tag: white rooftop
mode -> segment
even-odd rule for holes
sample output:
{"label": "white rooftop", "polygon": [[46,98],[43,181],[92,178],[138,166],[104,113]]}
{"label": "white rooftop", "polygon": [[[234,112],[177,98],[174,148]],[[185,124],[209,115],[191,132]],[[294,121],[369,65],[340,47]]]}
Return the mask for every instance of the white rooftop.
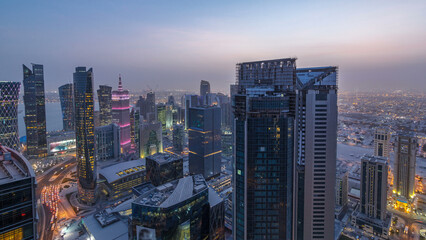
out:
{"label": "white rooftop", "polygon": [[92,215],[86,217],[82,220],[84,224],[89,232],[94,238],[95,239],[99,239],[122,240],[127,240],[128,238],[128,226],[124,222],[120,221],[115,222],[107,226],[103,227],[101,225],[95,218],[95,217],[92,213]]}

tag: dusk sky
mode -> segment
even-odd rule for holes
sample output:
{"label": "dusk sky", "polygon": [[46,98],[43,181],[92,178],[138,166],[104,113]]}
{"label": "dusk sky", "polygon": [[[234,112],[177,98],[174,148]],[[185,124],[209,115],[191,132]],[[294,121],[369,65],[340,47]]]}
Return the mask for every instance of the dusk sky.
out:
{"label": "dusk sky", "polygon": [[339,65],[339,87],[343,90],[386,90],[409,89],[426,90],[426,1],[392,1],[386,0],[368,1],[172,1],[150,0],[146,1],[0,1],[0,81],[22,81],[22,64],[39,63],[44,65],[46,91],[56,90],[61,85],[72,81],[72,74],[76,66],[94,67],[95,85],[107,84],[117,88],[118,74],[122,74],[124,87],[131,90],[156,89],[185,89],[198,91],[201,78],[210,81],[212,90],[229,92],[229,85],[235,81],[235,64],[239,62],[290,57],[298,57],[297,66],[302,67]]}

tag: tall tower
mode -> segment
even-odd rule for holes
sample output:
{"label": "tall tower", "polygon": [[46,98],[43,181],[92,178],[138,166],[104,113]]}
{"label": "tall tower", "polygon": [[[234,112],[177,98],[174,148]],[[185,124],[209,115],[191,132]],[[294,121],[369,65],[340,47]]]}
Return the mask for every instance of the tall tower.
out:
{"label": "tall tower", "polygon": [[130,114],[129,95],[129,91],[124,89],[123,90],[121,77],[120,75],[119,80],[118,90],[112,91],[112,116],[113,122],[120,126],[120,131],[121,143],[120,141],[121,148],[121,152],[125,154],[131,150],[131,137]]}
{"label": "tall tower", "polygon": [[75,131],[74,120],[74,116],[73,89],[73,84],[69,83],[71,84],[66,84],[59,87],[59,93],[61,105],[63,124],[63,130],[66,131]]}
{"label": "tall tower", "polygon": [[210,93],[211,89],[210,91],[210,83],[208,81],[202,80],[201,79],[200,86],[200,96],[204,97],[205,96]]}
{"label": "tall tower", "polygon": [[24,80],[23,78],[24,92],[25,118],[24,118],[26,127],[27,147],[27,155],[33,157],[43,157],[47,156],[46,126],[45,99],[43,65],[37,64],[32,64],[32,71],[23,64],[23,72]]}
{"label": "tall tower", "polygon": [[95,151],[95,134],[94,119],[93,72],[92,68],[86,71],[86,67],[77,67],[73,75],[74,85],[75,123],[75,130],[77,150],[76,156],[77,162],[78,192],[79,201],[89,205],[95,204],[96,200],[97,181]]}
{"label": "tall tower", "polygon": [[378,128],[375,130],[374,139],[374,155],[377,156],[389,158],[390,142],[390,135],[389,131],[383,128]]}
{"label": "tall tower", "polygon": [[294,136],[294,120],[295,116],[294,93],[294,87],[296,66],[294,58],[242,63],[237,64],[237,76],[238,92],[233,95],[235,121],[234,137],[235,141],[234,158],[235,164],[233,176],[233,205],[233,239],[292,239],[293,211]]}
{"label": "tall tower", "polygon": [[417,149],[418,145],[417,138],[413,135],[406,133],[399,133],[396,138],[395,155],[395,177],[394,188],[398,197],[406,198],[404,200],[409,200],[414,197],[415,183],[416,154]]}
{"label": "tall tower", "polygon": [[194,107],[189,109],[188,139],[189,157],[189,168],[190,174],[196,175],[197,174],[202,174],[206,180],[219,175],[221,171],[221,154],[222,150],[221,143],[221,111],[219,107]]}
{"label": "tall tower", "polygon": [[335,186],[336,164],[337,134],[337,67],[319,67],[317,68],[309,68],[297,69],[297,82],[298,86],[297,101],[297,162],[295,183],[297,194],[295,201],[297,211],[296,216],[297,239],[334,239],[334,233]]}
{"label": "tall tower", "polygon": [[18,125],[18,108],[20,85],[22,84],[19,82],[0,82],[0,122],[3,124],[0,124],[0,144],[6,146],[15,150],[19,151],[20,147]]}
{"label": "tall tower", "polygon": [[104,85],[100,85],[98,90],[97,91],[99,105],[100,115],[100,125],[103,126],[108,125],[112,123],[112,87]]}

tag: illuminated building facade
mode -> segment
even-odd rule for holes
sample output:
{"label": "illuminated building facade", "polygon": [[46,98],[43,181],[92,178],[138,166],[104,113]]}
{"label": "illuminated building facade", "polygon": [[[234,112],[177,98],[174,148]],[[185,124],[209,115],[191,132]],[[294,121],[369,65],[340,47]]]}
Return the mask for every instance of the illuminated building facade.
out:
{"label": "illuminated building facade", "polygon": [[73,131],[75,130],[74,121],[74,113],[73,92],[73,86],[70,82],[70,84],[66,84],[59,87],[59,94],[61,105],[62,116],[63,124],[63,130],[66,131]]}
{"label": "illuminated building facade", "polygon": [[183,177],[183,159],[181,156],[165,153],[157,153],[146,157],[147,179],[150,180],[153,185],[156,186],[162,185],[166,183]]}
{"label": "illuminated building facade", "polygon": [[221,170],[221,154],[222,150],[221,143],[221,111],[219,107],[191,107],[189,110],[188,141],[189,155],[189,170],[191,174],[202,174],[207,179],[209,179],[220,174]]}
{"label": "illuminated building facade", "polygon": [[173,127],[173,150],[178,153],[180,153],[183,151],[184,147],[184,126],[179,124],[175,124]]}
{"label": "illuminated building facade", "polygon": [[199,102],[198,96],[196,95],[184,95],[183,99],[184,101],[183,105],[185,112],[184,120],[185,126],[185,130],[189,129],[188,128],[189,118],[189,109],[192,107],[196,107],[200,105]]}
{"label": "illuminated building facade", "polygon": [[47,154],[46,125],[45,101],[44,84],[44,78],[43,65],[37,64],[32,64],[32,70],[31,70],[23,64],[23,72],[24,78],[23,82],[24,88],[24,95],[25,115],[24,119],[26,127],[27,146],[27,150],[26,154],[31,157],[45,157]]}
{"label": "illuminated building facade", "polygon": [[100,186],[99,187],[101,192],[105,195],[111,200],[118,199],[130,195],[132,192],[132,188],[141,184],[146,181],[146,174],[145,165],[140,158],[139,160],[135,160],[118,163],[107,167],[100,170],[99,173]]}
{"label": "illuminated building facade", "polygon": [[13,149],[19,151],[20,147],[18,125],[18,107],[20,87],[21,83],[19,82],[0,82],[0,143]]}
{"label": "illuminated building facade", "polygon": [[397,197],[405,201],[410,200],[414,197],[415,185],[416,152],[418,145],[417,139],[414,135],[406,133],[401,133],[396,136],[395,151],[395,171],[394,175],[395,177],[394,188],[396,192]]}
{"label": "illuminated building facade", "polygon": [[19,152],[7,147],[0,145],[0,175],[2,176],[0,179],[0,214],[1,218],[0,239],[22,239],[26,240],[33,239],[38,239],[37,234],[37,219],[36,206],[37,200],[35,196],[36,181],[34,172],[28,160],[23,157]]}
{"label": "illuminated building facade", "polygon": [[386,209],[387,195],[387,183],[388,163],[386,158],[382,157],[364,155],[361,160],[361,186],[360,197],[361,201],[359,206],[352,214],[352,223],[368,233],[382,237],[387,239],[391,218]]}
{"label": "illuminated building facade", "polygon": [[100,126],[103,126],[108,125],[112,123],[112,87],[104,85],[100,85],[98,90],[97,91],[99,105],[100,115]]}
{"label": "illuminated building facade", "polygon": [[147,123],[145,122],[140,124],[140,158],[144,158],[150,155],[163,152],[162,133],[162,126],[160,122],[155,122]]}
{"label": "illuminated building facade", "polygon": [[390,146],[390,134],[388,130],[382,128],[378,128],[375,130],[374,139],[374,155],[377,156],[389,158]]}
{"label": "illuminated building facade", "polygon": [[167,240],[172,239],[193,239],[195,240],[208,239],[209,235],[209,192],[207,184],[201,175],[189,176],[165,184],[157,187],[147,187],[148,191],[144,192],[132,202],[132,214],[131,225],[129,230],[130,240],[147,239]]}
{"label": "illuminated building facade", "polygon": [[67,152],[71,152],[76,150],[76,142],[75,133],[74,131],[62,132],[64,131],[60,131],[56,132],[51,132],[47,135],[48,153],[49,155],[66,153]]}
{"label": "illuminated building facade", "polygon": [[111,124],[95,128],[96,153],[96,159],[99,161],[103,161],[111,159],[118,159],[120,155],[120,129],[118,125],[114,123]]}
{"label": "illuminated building facade", "polygon": [[119,78],[119,83],[118,90],[112,91],[112,116],[113,122],[120,126],[120,138],[121,153],[125,154],[129,153],[131,149],[131,141],[130,134],[131,136],[130,115],[129,94],[128,90],[123,89],[122,84],[121,75]]}
{"label": "illuminated building facade", "polygon": [[77,148],[76,151],[78,188],[78,197],[80,201],[86,204],[91,205],[96,202],[97,181],[95,150],[95,136],[94,115],[93,74],[92,68],[86,71],[86,67],[77,67],[75,73],[73,74],[74,86],[75,131]]}
{"label": "illuminated building facade", "polygon": [[140,113],[138,109],[132,108],[130,112],[130,116],[131,136],[131,148],[132,152],[135,152],[138,157],[140,155],[139,148],[140,140],[139,136],[140,134],[139,130],[140,120]]}

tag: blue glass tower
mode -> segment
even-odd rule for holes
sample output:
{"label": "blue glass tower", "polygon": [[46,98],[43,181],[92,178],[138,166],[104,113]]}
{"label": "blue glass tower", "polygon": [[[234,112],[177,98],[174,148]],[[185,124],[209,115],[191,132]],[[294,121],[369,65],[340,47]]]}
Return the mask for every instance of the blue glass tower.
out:
{"label": "blue glass tower", "polygon": [[59,93],[61,105],[62,114],[63,122],[63,130],[66,131],[74,131],[74,116],[73,89],[73,85],[71,84],[66,84],[59,87]]}

